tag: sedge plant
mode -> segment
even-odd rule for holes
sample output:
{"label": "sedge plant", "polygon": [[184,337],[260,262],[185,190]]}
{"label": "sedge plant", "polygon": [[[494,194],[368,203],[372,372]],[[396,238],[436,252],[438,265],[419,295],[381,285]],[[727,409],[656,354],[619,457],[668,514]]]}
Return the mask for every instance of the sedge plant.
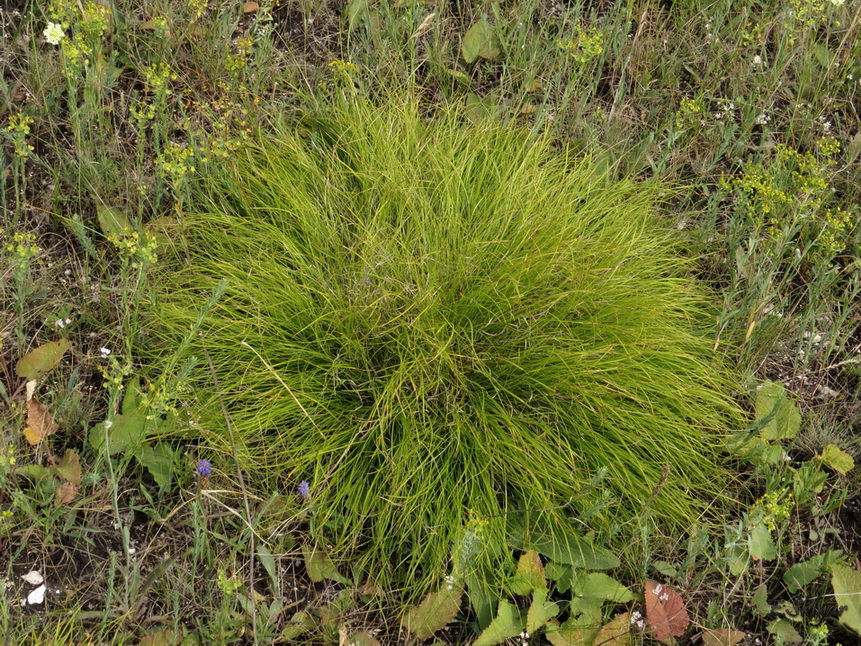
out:
{"label": "sedge plant", "polygon": [[378,106],[353,98],[290,125],[282,125],[206,175],[193,191],[196,208],[187,210],[181,250],[156,280],[152,330],[169,347],[194,323],[201,299],[224,280],[225,292],[189,349],[214,370],[217,380],[202,369],[194,434],[227,460],[237,456],[245,473],[261,487],[276,481],[293,489],[301,482],[313,532],[336,555],[351,555],[383,588],[409,584],[409,596],[423,593],[441,578],[467,527],[482,526],[480,545],[469,549],[488,568],[510,551],[507,533],[516,517],[542,517],[551,539],[592,503],[589,481],[600,470],[613,501],[594,522],[635,518],[645,506],[666,527],[688,527],[731,478],[718,456],[725,433],[738,419],[731,397],[734,387],[713,351],[707,327],[714,320],[705,291],[689,277],[690,264],[654,211],[662,189],[656,184],[614,179],[606,164],[567,152],[503,124],[469,122],[458,106],[441,106],[428,118],[415,99],[400,97]]}

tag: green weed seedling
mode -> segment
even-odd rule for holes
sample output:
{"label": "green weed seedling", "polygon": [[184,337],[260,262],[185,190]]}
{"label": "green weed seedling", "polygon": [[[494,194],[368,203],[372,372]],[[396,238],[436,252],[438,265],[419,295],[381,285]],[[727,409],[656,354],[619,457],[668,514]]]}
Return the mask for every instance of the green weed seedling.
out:
{"label": "green weed seedling", "polygon": [[[520,557],[506,564],[507,575],[502,589],[488,589],[463,560],[466,555],[462,543],[453,560],[453,569],[439,590],[429,594],[402,619],[402,626],[419,640],[426,640],[451,623],[461,611],[464,598],[468,599],[475,621],[473,627],[478,636],[473,643],[477,646],[490,646],[518,637],[525,642],[542,634],[555,646],[591,645],[599,642],[599,633],[624,635],[631,631],[630,614],[623,613],[606,622],[607,605],[626,603],[635,599],[635,595],[626,587],[600,570],[619,566],[619,561],[611,552],[593,545],[576,534],[570,534],[568,542],[560,543],[539,532],[519,533],[511,537]],[[481,523],[472,523],[465,535],[466,540],[481,527]]]}
{"label": "green weed seedling", "polygon": [[[755,421],[751,430],[740,433],[730,441],[733,451],[754,466],[756,478],[764,484],[765,492],[742,516],[738,524],[726,526],[721,562],[730,577],[739,577],[754,569],[761,569],[767,564],[781,565],[801,546],[803,538],[810,537],[823,546],[825,534],[834,530],[816,525],[816,521],[841,505],[847,494],[845,487],[834,485],[825,490],[830,470],[842,477],[854,468],[853,458],[834,444],[829,445],[811,459],[794,465],[788,455],[801,426],[802,418],[796,403],[789,398],[783,384],[766,380],[757,390],[755,406]],[[801,593],[822,576],[830,572],[835,595],[859,575],[845,565],[846,558],[842,551],[831,548],[783,569],[781,580],[790,596]],[[802,616],[792,602],[784,600],[777,604],[769,603],[769,588],[764,582],[756,588],[751,602],[756,615],[769,620],[767,631],[780,643],[801,643]],[[823,624],[812,623],[806,626],[806,643],[823,643],[829,629]],[[857,620],[861,617],[853,605],[848,605],[839,620],[857,632]],[[796,519],[819,528],[799,532]]]}

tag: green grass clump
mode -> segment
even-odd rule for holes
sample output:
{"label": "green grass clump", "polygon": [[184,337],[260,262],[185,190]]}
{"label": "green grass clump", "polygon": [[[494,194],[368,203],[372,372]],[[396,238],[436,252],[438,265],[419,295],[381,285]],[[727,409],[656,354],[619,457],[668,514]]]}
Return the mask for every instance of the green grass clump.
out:
{"label": "green grass clump", "polygon": [[687,525],[728,480],[717,456],[723,432],[736,415],[705,327],[711,317],[703,290],[686,275],[690,264],[654,213],[657,185],[612,180],[605,164],[552,150],[547,142],[498,124],[468,122],[457,107],[440,108],[426,120],[413,99],[376,106],[353,100],[306,121],[298,131],[283,126],[208,177],[195,196],[200,209],[188,218],[179,266],[161,276],[157,327],[169,339],[181,338],[193,324],[207,293],[226,278],[227,288],[191,350],[212,361],[219,387],[203,369],[198,413],[209,445],[229,459],[235,449],[243,467],[259,480],[283,476],[290,487],[309,480],[313,525],[340,552],[355,548],[372,575],[393,585],[411,582],[419,592],[445,573],[453,547],[470,519],[486,520],[483,541],[493,559],[506,552],[505,519],[532,508],[556,520],[576,515],[595,501],[584,493],[596,471],[608,469],[604,484],[614,496],[603,517],[633,519],[646,502],[666,525]]}

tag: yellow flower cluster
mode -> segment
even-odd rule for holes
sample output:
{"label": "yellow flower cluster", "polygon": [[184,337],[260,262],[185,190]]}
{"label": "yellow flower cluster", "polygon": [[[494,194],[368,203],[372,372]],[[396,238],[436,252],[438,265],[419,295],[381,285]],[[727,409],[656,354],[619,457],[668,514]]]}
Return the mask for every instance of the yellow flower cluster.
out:
{"label": "yellow flower cluster", "polygon": [[581,24],[575,27],[575,34],[572,39],[558,41],[558,46],[564,51],[568,52],[572,59],[579,65],[584,65],[604,52],[604,38],[602,33],[595,27],[584,28]]}
{"label": "yellow flower cluster", "polygon": [[19,112],[9,117],[8,125],[3,131],[12,142],[15,151],[15,155],[22,158],[29,156],[34,149],[26,140],[27,136],[31,133],[30,127],[34,122],[33,118],[23,113]]}
{"label": "yellow flower cluster", "polygon": [[751,517],[756,521],[763,523],[769,530],[773,531],[777,529],[778,522],[789,518],[795,505],[792,493],[785,488],[779,490],[767,493],[754,503],[751,513]]}

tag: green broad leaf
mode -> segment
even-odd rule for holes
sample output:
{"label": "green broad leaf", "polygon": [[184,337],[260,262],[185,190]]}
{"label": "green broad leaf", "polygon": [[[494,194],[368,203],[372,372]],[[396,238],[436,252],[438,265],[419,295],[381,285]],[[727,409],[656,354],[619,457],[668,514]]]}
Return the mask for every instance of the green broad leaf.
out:
{"label": "green broad leaf", "polygon": [[582,631],[575,626],[571,626],[567,620],[564,625],[560,626],[555,620],[550,620],[544,634],[545,638],[549,641],[552,646],[584,646],[586,642]]}
{"label": "green broad leaf", "polygon": [[302,545],[301,549],[304,559],[307,573],[312,582],[318,583],[327,579],[336,581],[349,586],[353,583],[347,578],[341,575],[334,564],[328,556],[325,551],[318,547],[315,548],[308,545]]}
{"label": "green broad leaf", "polygon": [[466,62],[470,64],[480,58],[491,60],[500,54],[500,47],[499,40],[495,31],[485,17],[481,17],[466,33],[463,38],[462,45],[462,54]]}
{"label": "green broad leaf", "polygon": [[556,582],[555,589],[559,592],[566,592],[573,587],[576,580],[572,566],[549,561],[545,568],[547,578]]}
{"label": "green broad leaf", "polygon": [[838,620],[857,634],[861,635],[861,593],[861,572],[847,566],[833,563],[831,567],[833,589],[837,606],[843,610]]}
{"label": "green broad leaf", "polygon": [[746,432],[740,432],[733,435],[728,442],[728,449],[733,453],[746,459],[756,466],[777,465],[781,460],[785,451],[781,445],[769,442],[756,435]]}
{"label": "green broad leaf", "polygon": [[490,586],[486,585],[486,581],[474,573],[465,577],[465,581],[469,602],[479,627],[482,630],[486,628],[494,618],[499,597],[498,592]]}
{"label": "green broad leaf", "polygon": [[837,562],[843,555],[842,551],[838,550],[830,550],[822,554],[813,557],[805,561],[797,563],[786,570],[783,575],[784,582],[787,586],[788,591],[792,594],[796,593],[819,577],[828,570],[829,566]]}
{"label": "green broad leaf", "polygon": [[130,450],[136,452],[146,441],[147,416],[144,412],[136,411],[115,416],[106,427],[106,422],[98,423],[91,428],[88,435],[89,444],[97,453],[107,450],[109,455],[113,455]]}
{"label": "green broad leaf", "polygon": [[761,583],[757,588],[752,598],[752,602],[759,616],[764,617],[772,612],[772,608],[768,601],[767,585]]}
{"label": "green broad leaf", "polygon": [[480,635],[472,646],[490,646],[501,643],[506,640],[519,635],[524,629],[524,622],[519,610],[516,606],[505,600],[500,600],[496,616],[490,624]]}
{"label": "green broad leaf", "polygon": [[508,582],[508,588],[513,594],[524,596],[537,589],[542,587],[546,587],[546,577],[544,569],[539,553],[534,550],[528,550],[520,556],[515,574]]}
{"label": "green broad leaf", "polygon": [[668,562],[659,560],[652,563],[652,568],[656,571],[668,577],[675,578],[678,576],[678,572],[675,566]]}
{"label": "green broad leaf", "polygon": [[555,617],[561,611],[557,603],[547,601],[548,591],[547,587],[541,587],[534,590],[531,604],[527,612],[526,625],[526,632],[530,634],[534,634],[549,620]]}
{"label": "green broad leaf", "polygon": [[137,411],[141,406],[142,391],[140,384],[140,380],[138,376],[134,376],[125,384],[125,393],[122,404],[122,413],[127,414]]}
{"label": "green broad leaf", "polygon": [[419,640],[427,639],[450,623],[458,613],[461,604],[462,592],[460,586],[451,584],[445,585],[441,590],[427,595],[418,606],[411,609],[404,618],[403,626]]}
{"label": "green broad leaf", "polygon": [[60,340],[44,344],[36,348],[25,355],[16,363],[16,374],[20,377],[30,380],[35,380],[51,370],[58,365],[66,351],[72,346],[68,339],[60,339]]}
{"label": "green broad leaf", "polygon": [[800,644],[804,640],[789,621],[782,619],[776,619],[767,626],[767,631],[774,636],[780,639],[786,644]]}
{"label": "green broad leaf", "polygon": [[289,643],[301,636],[309,632],[315,628],[315,622],[312,616],[308,612],[300,611],[294,614],[284,627],[276,640],[276,643]]}
{"label": "green broad leaf", "polygon": [[118,208],[99,204],[97,207],[97,217],[100,228],[105,236],[114,236],[119,238],[132,233],[134,229],[124,211]]}
{"label": "green broad leaf", "polygon": [[757,524],[750,528],[748,547],[751,558],[766,561],[770,561],[777,557],[777,549],[772,537],[771,531],[763,525]]}
{"label": "green broad leaf", "polygon": [[369,0],[350,0],[346,8],[346,14],[348,30],[348,33],[354,32],[361,25],[368,13],[370,4]]}
{"label": "green broad leaf", "polygon": [[259,545],[257,548],[256,560],[261,564],[268,574],[270,581],[270,586],[274,594],[278,595],[280,586],[278,573],[275,560],[270,550],[263,545]]}
{"label": "green broad leaf", "polygon": [[159,487],[163,489],[167,487],[172,481],[174,458],[173,452],[169,445],[163,443],[159,443],[153,446],[145,444],[141,445],[136,454],[137,459],[147,470],[151,475]]}
{"label": "green broad leaf", "polygon": [[854,461],[851,455],[843,451],[833,444],[828,444],[816,458],[818,462],[832,469],[842,475],[846,475],[854,466]]}
{"label": "green broad leaf", "polygon": [[573,589],[573,594],[577,597],[583,599],[594,599],[616,603],[626,603],[634,599],[634,594],[625,586],[608,575],[601,573],[592,573],[578,580]]}
{"label": "green broad leaf", "polygon": [[795,438],[801,425],[801,416],[796,404],[788,398],[783,384],[771,381],[765,381],[757,393],[755,407],[755,415],[757,422],[764,424],[759,436],[763,439],[772,441],[779,440],[787,440]]}
{"label": "green broad leaf", "polygon": [[553,562],[570,565],[580,569],[591,570],[603,570],[615,568],[620,564],[619,559],[611,552],[605,548],[596,546],[581,535],[571,526],[557,528],[556,532],[551,534],[546,522],[533,518],[529,520],[531,526],[527,530],[522,524],[513,528],[510,535],[510,541],[515,548],[525,550],[535,550]]}
{"label": "green broad leaf", "polygon": [[31,464],[28,465],[16,466],[14,470],[14,474],[23,476],[34,482],[38,482],[49,477],[53,477],[53,473],[50,468],[39,465]]}

